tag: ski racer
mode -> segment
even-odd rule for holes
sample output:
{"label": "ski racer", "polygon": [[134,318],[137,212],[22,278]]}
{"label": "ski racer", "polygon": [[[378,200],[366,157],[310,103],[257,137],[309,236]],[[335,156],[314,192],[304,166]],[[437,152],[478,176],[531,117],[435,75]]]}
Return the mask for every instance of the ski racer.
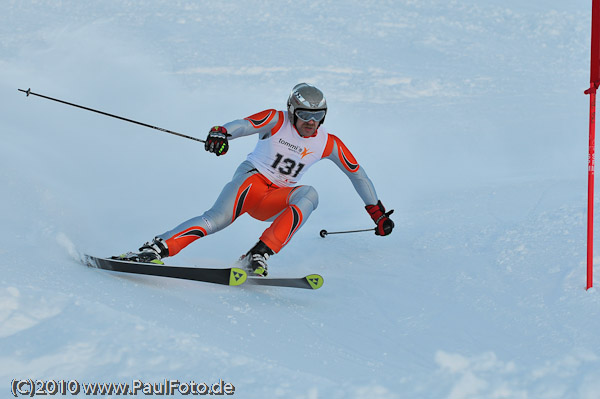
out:
{"label": "ski racer", "polygon": [[240,260],[241,267],[254,275],[267,276],[267,260],[282,249],[305,222],[318,205],[318,194],[312,186],[296,185],[309,167],[322,159],[330,159],[347,175],[376,225],[375,234],[385,236],[391,234],[394,224],[377,196],[373,184],[362,167],[339,138],[330,133],[322,126],[327,112],[327,103],[322,91],[310,84],[300,83],[293,88],[288,98],[286,111],[268,109],[243,119],[231,121],[221,126],[215,126],[210,129],[205,144],[206,151],[222,156],[228,152],[229,140],[256,134],[259,138],[256,147],[238,167],[231,181],[225,185],[213,206],[201,215],[185,221],[173,229],[157,236],[151,241],[146,243],[136,252],[130,252],[116,258],[140,262],[162,264],[162,258],[175,255],[197,239],[217,232],[230,225],[242,214],[247,213],[255,219],[271,222],[258,241]]}

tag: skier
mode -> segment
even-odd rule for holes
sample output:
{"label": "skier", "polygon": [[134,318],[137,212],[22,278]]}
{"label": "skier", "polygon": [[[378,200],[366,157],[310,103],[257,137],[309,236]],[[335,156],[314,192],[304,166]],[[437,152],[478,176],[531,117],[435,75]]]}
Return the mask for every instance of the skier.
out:
{"label": "skier", "polygon": [[327,112],[326,100],[321,90],[310,84],[300,83],[293,88],[287,102],[287,112],[268,109],[243,119],[210,128],[205,144],[205,150],[220,156],[227,154],[230,140],[258,133],[258,142],[255,148],[236,170],[232,179],[223,189],[212,208],[145,243],[137,253],[130,252],[115,258],[141,262],[162,264],[162,258],[175,255],[192,242],[209,234],[215,233],[228,226],[242,214],[247,213],[255,219],[272,222],[254,246],[240,258],[241,266],[254,275],[266,276],[268,258],[279,252],[306,221],[318,204],[318,194],[312,186],[296,185],[309,167],[321,159],[330,159],[348,176],[376,225],[375,234],[383,236],[390,234],[394,225],[380,200],[370,179],[348,149],[338,137],[328,133],[322,125]]}

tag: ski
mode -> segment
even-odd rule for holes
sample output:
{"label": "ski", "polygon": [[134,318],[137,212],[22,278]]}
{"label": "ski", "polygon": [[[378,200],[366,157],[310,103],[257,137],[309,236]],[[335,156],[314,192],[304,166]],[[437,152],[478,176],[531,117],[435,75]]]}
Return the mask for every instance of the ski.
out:
{"label": "ski", "polygon": [[134,262],[116,259],[102,258],[89,255],[83,255],[83,263],[89,267],[118,272],[166,277],[226,285],[237,286],[244,284],[283,287],[287,287],[309,289],[319,289],[324,283],[323,277],[317,274],[312,274],[304,277],[294,278],[282,278],[248,277],[246,272],[239,268],[234,267],[230,268],[208,268],[173,266]]}
{"label": "ski", "polygon": [[257,277],[248,277],[246,283],[252,285],[274,286],[283,287],[291,287],[296,288],[311,289],[315,290],[320,288],[323,285],[324,281],[323,277],[317,274],[312,274],[307,276],[298,278],[279,278]]}
{"label": "ski", "polygon": [[247,274],[244,270],[235,267],[222,269],[217,268],[182,267],[176,266],[158,265],[147,263],[132,262],[123,260],[111,259],[95,257],[90,255],[84,255],[83,259],[83,263],[90,267],[113,271],[128,273],[166,277],[191,280],[226,285],[237,286],[246,282]]}

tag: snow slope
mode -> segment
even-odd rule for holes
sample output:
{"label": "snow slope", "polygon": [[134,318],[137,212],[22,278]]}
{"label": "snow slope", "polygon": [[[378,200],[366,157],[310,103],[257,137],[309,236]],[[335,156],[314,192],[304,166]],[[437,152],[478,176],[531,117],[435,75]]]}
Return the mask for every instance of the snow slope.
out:
{"label": "snow slope", "polygon": [[[600,298],[596,288],[585,291],[585,253],[587,102],[590,3],[586,2],[448,1],[240,2],[4,1],[0,18],[0,225],[0,391],[9,396],[12,379],[60,379],[84,382],[160,382],[167,379],[213,383],[221,379],[236,386],[234,398],[600,398]],[[292,86],[304,80],[322,87],[330,103],[326,126],[344,140],[367,171],[398,227],[389,238],[365,234],[318,237],[318,231],[369,227],[372,223],[350,183],[330,162],[316,164],[302,181],[319,190],[320,206],[287,248],[269,262],[272,276],[294,276],[317,272],[325,277],[325,286],[317,291],[256,287],[231,288],[186,281],[117,274],[85,268],[75,260],[81,251],[104,256],[131,249],[210,206],[239,163],[254,146],[255,138],[236,139],[226,157],[209,156],[197,143],[17,92],[19,87],[202,138],[209,127],[271,107],[282,108]],[[266,225],[244,216],[228,229],[197,242],[170,260],[170,264],[226,267],[253,244]]]}

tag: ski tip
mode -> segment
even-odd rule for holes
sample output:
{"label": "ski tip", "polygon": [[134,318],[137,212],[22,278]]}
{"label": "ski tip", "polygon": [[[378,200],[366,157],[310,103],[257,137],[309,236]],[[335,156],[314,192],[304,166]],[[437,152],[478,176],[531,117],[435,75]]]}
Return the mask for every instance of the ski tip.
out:
{"label": "ski tip", "polygon": [[89,267],[94,268],[98,268],[98,266],[95,260],[95,257],[92,256],[87,254],[83,254],[80,259],[83,264]]}
{"label": "ski tip", "polygon": [[231,268],[230,276],[229,285],[233,286],[237,286],[242,284],[246,281],[247,277],[247,273],[243,270],[239,268]]}
{"label": "ski tip", "polygon": [[321,288],[324,282],[324,280],[322,276],[318,274],[312,274],[305,277],[306,280],[311,287],[311,288],[316,290],[317,289]]}

